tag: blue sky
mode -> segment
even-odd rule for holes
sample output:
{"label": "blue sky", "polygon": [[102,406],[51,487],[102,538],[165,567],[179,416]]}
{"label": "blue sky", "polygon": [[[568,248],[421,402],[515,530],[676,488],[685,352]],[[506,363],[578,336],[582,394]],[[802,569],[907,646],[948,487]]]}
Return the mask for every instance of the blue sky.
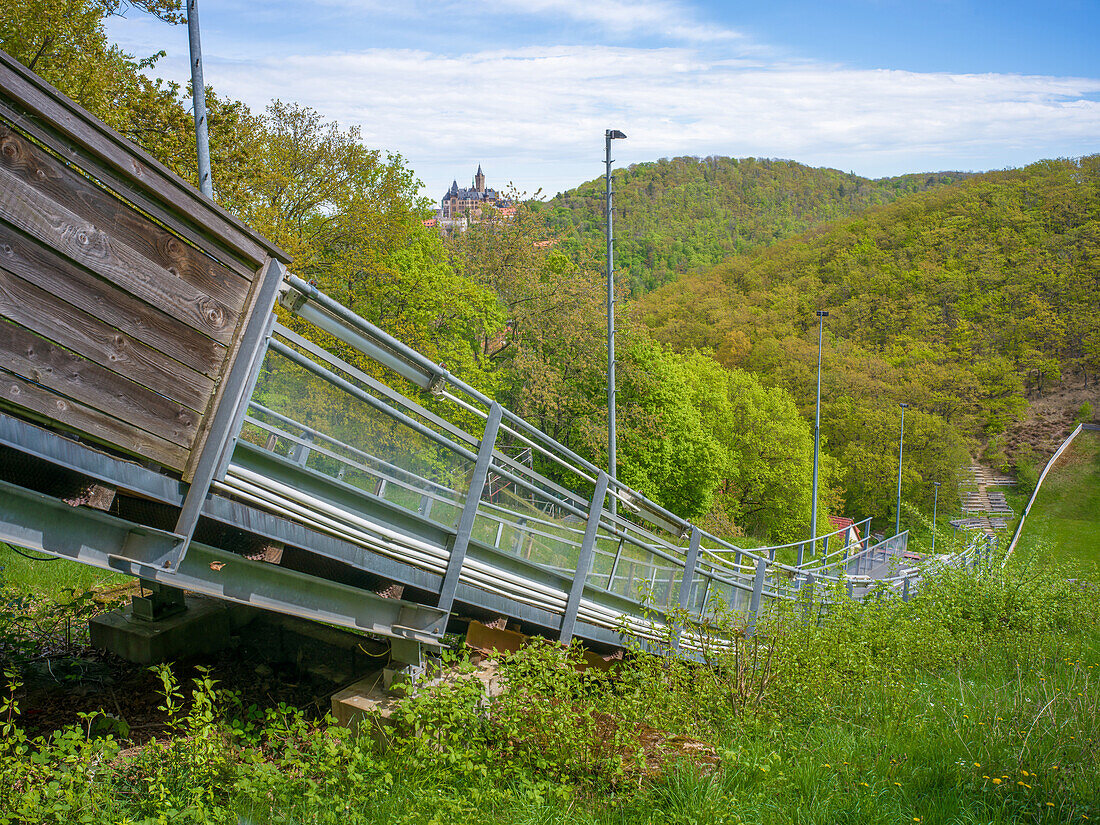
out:
{"label": "blue sky", "polygon": [[[666,0],[448,0],[396,3],[391,0],[321,0],[256,2],[199,0],[207,84],[260,110],[273,98],[300,102],[345,125],[359,125],[366,144],[402,153],[436,200],[455,177],[464,185],[481,162],[491,185],[552,194],[602,174],[603,128],[619,128],[630,137],[616,144],[617,165],[682,155],[776,156],[876,176],[942,169],[984,170],[1100,151],[1100,2],[1096,0],[1000,0],[847,0],[735,2]],[[128,50],[141,55],[166,50],[156,74],[182,80],[188,76],[186,27],[170,27],[134,13],[110,23],[111,36]]]}

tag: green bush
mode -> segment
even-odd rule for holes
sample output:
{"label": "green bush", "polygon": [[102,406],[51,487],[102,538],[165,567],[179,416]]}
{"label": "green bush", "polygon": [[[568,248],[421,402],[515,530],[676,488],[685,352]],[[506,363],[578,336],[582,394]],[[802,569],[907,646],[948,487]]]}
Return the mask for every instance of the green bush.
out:
{"label": "green bush", "polygon": [[[781,822],[1065,822],[1100,816],[1100,773],[1094,744],[1100,740],[1100,694],[1093,674],[1100,665],[1097,592],[1015,556],[977,572],[940,570],[907,603],[883,590],[858,603],[843,598],[843,584],[770,609],[747,639],[742,616],[719,605],[705,627],[687,629],[680,643],[697,651],[697,662],[669,656],[674,626],[608,672],[582,669],[580,651],[540,642],[497,661],[505,692],[489,697],[467,661],[453,656],[445,679],[420,686],[399,700],[393,729],[385,744],[336,726],[330,718],[314,723],[289,706],[247,707],[201,671],[185,691],[167,668],[158,669],[171,735],[133,749],[94,714],[49,737],[28,740],[19,725],[19,676],[9,669],[0,709],[0,823],[236,823],[499,822]],[[671,744],[665,753],[654,749],[655,738]]]}

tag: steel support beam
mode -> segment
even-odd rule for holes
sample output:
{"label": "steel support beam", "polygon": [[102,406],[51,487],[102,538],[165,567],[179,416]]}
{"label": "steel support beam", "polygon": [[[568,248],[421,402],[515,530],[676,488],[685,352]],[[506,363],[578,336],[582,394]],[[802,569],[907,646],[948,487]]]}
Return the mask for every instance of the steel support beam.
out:
{"label": "steel support beam", "polygon": [[607,493],[609,475],[602,471],[598,475],[594,493],[591,502],[585,532],[579,552],[577,566],[569,593],[560,629],[559,640],[564,644],[568,644],[572,640],[582,595],[595,553],[595,544],[604,503]]}
{"label": "steel support beam", "polygon": [[[687,553],[685,559],[684,569],[679,592],[679,604],[681,611],[685,614],[690,611],[691,597],[694,586],[694,579],[697,566],[701,539],[699,528],[693,525]],[[682,633],[682,625],[678,625],[674,633],[674,637],[672,641],[672,649],[674,654],[678,652]]]}
{"label": "steel support beam", "polygon": [[756,625],[762,609],[762,595],[766,572],[767,561],[763,558],[759,558],[757,562],[749,613],[745,634],[746,638],[751,637],[755,632]]}
{"label": "steel support beam", "polygon": [[480,444],[465,503],[458,525],[437,605],[440,609],[449,613],[454,601],[462,568],[474,526],[479,504],[487,478],[497,435],[502,416],[502,407],[494,401],[490,409]]}
{"label": "steel support beam", "polygon": [[177,567],[185,556],[213,480],[226,454],[227,445],[236,437],[234,426],[238,420],[241,406],[252,393],[251,381],[259,372],[253,368],[257,352],[265,343],[265,335],[270,328],[271,318],[279,287],[283,280],[285,268],[281,262],[270,258],[258,277],[260,283],[255,287],[258,291],[252,312],[241,335],[237,355],[227,373],[218,406],[211,414],[213,418],[199,457],[194,466],[194,472],[174,530],[179,542],[179,556],[174,563]]}
{"label": "steel support beam", "polygon": [[262,561],[251,561],[232,553],[194,542],[179,567],[170,571],[162,567],[166,549],[174,535],[138,525],[90,508],[74,508],[59,499],[0,482],[0,541],[216,598],[386,636],[412,640],[438,648],[448,614],[436,608],[396,599],[385,599],[363,589],[315,577]]}

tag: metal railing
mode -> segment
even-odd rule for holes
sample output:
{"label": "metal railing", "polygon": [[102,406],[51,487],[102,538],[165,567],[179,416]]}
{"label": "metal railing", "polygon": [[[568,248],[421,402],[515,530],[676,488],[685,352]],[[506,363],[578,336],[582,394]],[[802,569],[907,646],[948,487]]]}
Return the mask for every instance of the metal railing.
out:
{"label": "metal railing", "polygon": [[[561,640],[571,639],[579,623],[656,640],[667,632],[665,615],[679,608],[700,623],[719,603],[745,613],[749,633],[769,600],[797,598],[806,585],[835,586],[878,581],[908,597],[921,579],[904,534],[871,544],[869,518],[856,525],[860,538],[847,526],[815,538],[823,553],[799,566],[777,561],[777,553],[809,543],[804,541],[764,548],[743,548],[702,530],[631,489],[456,377],[292,275],[281,303],[300,319],[338,338],[351,361],[321,348],[294,330],[276,324],[233,457],[217,489],[314,529],[443,576],[438,606],[449,610],[462,584],[558,618]],[[376,511],[381,506],[447,532],[447,542],[427,540]],[[432,395],[423,405],[375,377],[381,366]],[[691,649],[698,641],[689,626],[679,637],[680,647]],[[278,474],[267,468],[275,456]]]}

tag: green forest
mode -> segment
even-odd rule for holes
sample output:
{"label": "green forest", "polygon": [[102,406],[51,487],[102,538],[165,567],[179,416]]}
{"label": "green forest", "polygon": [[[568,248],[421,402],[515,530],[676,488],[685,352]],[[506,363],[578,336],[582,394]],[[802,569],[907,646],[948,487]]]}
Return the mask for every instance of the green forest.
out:
{"label": "green forest", "polygon": [[910,403],[906,444],[914,461],[904,467],[907,500],[922,501],[931,497],[931,481],[949,482],[956,467],[981,444],[995,465],[1012,460],[999,450],[999,437],[1032,399],[1062,381],[1095,386],[1100,368],[1100,156],[1043,162],[1022,169],[990,173],[837,221],[678,281],[642,299],[641,312],[654,337],[682,351],[709,350],[725,367],[750,371],[767,385],[788,390],[804,412],[812,412],[816,361],[816,308],[828,308],[824,365],[822,431],[830,453],[839,463],[840,484],[850,511],[880,513],[876,498],[894,473],[900,402]]}
{"label": "green forest", "polygon": [[[631,165],[626,170],[614,170],[616,267],[636,295],[667,283],[686,272],[715,265],[729,257],[798,234],[822,222],[855,214],[866,208],[963,179],[968,174],[957,172],[914,174],[874,180],[833,169],[812,168],[793,161],[758,158],[681,157]],[[604,242],[605,181],[601,177],[558,195],[545,203],[549,225],[569,250],[599,248]]]}
{"label": "green forest", "polygon": [[[893,520],[900,401],[909,403],[902,496],[911,505],[930,510],[933,481],[952,502],[957,471],[982,449],[996,465],[1011,464],[998,439],[1034,395],[1065,379],[1094,384],[1100,368],[1097,158],[1045,161],[1024,169],[983,174],[933,173],[874,180],[785,161],[710,157],[663,160],[616,171],[618,288],[624,310],[618,333],[619,476],[656,501],[722,535],[791,541],[809,530],[817,308],[832,312],[825,331],[821,524],[828,513]],[[215,200],[295,256],[294,271],[598,464],[606,464],[605,277],[602,258],[601,179],[545,202],[522,202],[513,220],[487,220],[451,237],[423,225],[432,208],[404,157],[365,146],[358,133],[293,102],[273,101],[260,113],[207,89]],[[0,46],[188,180],[196,179],[188,89],[154,77],[160,55],[128,55],[109,42],[103,24],[110,14],[149,12],[168,25],[180,22],[175,0],[11,0],[0,22]]]}

